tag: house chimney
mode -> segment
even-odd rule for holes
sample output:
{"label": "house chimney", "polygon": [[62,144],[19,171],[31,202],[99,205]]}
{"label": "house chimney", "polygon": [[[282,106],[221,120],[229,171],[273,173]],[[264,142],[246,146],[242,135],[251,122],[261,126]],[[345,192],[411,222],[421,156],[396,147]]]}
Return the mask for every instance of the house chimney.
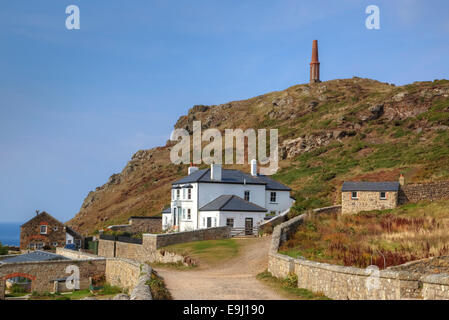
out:
{"label": "house chimney", "polygon": [[192,162],[190,166],[188,169],[188,175],[192,174],[192,173],[197,171],[199,170],[198,167],[194,166],[193,166]]}
{"label": "house chimney", "polygon": [[252,159],[251,162],[251,175],[253,176],[257,176],[257,161],[256,159]]}
{"label": "house chimney", "polygon": [[404,174],[400,174],[399,181],[400,186],[404,186],[405,184],[405,179],[403,175]]}
{"label": "house chimney", "polygon": [[222,168],[220,164],[211,164],[211,180],[217,181],[221,181],[222,177]]}

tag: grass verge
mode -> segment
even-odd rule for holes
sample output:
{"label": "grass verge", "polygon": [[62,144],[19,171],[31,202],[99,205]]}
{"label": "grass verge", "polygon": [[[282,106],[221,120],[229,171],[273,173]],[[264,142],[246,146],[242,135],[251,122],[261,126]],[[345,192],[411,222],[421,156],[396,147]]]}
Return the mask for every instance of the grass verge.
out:
{"label": "grass verge", "polygon": [[150,288],[151,293],[154,300],[172,300],[172,298],[171,294],[167,288],[166,287],[165,283],[162,278],[158,276],[154,271],[151,275],[151,279],[146,283]]}
{"label": "grass verge", "polygon": [[228,260],[236,256],[239,251],[240,243],[233,239],[222,239],[220,240],[210,240],[190,242],[172,245],[162,248],[164,250],[191,257],[201,265],[202,264],[210,265],[223,262],[223,261]]}

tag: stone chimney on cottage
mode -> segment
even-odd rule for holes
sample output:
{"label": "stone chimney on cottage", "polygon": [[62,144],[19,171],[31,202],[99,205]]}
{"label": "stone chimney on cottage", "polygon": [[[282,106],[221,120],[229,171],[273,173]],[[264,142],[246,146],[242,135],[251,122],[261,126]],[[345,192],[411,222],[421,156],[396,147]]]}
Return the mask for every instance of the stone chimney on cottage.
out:
{"label": "stone chimney on cottage", "polygon": [[405,184],[405,178],[403,174],[400,174],[399,181],[400,186],[404,186]]}
{"label": "stone chimney on cottage", "polygon": [[252,159],[251,162],[251,175],[253,176],[257,176],[257,161],[256,159]]}
{"label": "stone chimney on cottage", "polygon": [[197,171],[199,170],[198,167],[194,166],[193,166],[192,162],[190,166],[188,169],[188,175],[192,174],[192,173]]}
{"label": "stone chimney on cottage", "polygon": [[211,175],[211,180],[216,181],[221,181],[222,179],[222,166],[219,164],[211,164],[211,171],[210,169]]}

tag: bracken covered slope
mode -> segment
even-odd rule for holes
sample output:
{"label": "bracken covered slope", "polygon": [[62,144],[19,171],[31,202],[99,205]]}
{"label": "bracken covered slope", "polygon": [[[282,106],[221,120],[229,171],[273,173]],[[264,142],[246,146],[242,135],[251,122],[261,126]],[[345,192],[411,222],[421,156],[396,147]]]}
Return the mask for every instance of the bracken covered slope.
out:
{"label": "bracken covered slope", "polygon": [[[339,202],[338,190],[343,180],[396,180],[402,171],[408,181],[440,180],[449,178],[449,81],[418,82],[400,87],[368,79],[353,78],[341,80],[334,80],[312,85],[297,85],[282,91],[274,92],[248,99],[215,106],[195,106],[177,121],[175,128],[184,128],[191,132],[193,120],[202,121],[202,129],[213,128],[223,129],[279,128],[280,169],[274,177],[293,188],[296,199],[295,211]],[[169,203],[171,182],[186,174],[186,165],[175,165],[170,162],[169,155],[172,142],[167,145],[149,150],[140,150],[131,159],[121,173],[112,175],[107,183],[88,194],[79,212],[68,224],[84,234],[91,233],[108,225],[126,222],[127,218],[134,215],[157,215]],[[248,166],[233,165],[242,170],[249,170]]]}

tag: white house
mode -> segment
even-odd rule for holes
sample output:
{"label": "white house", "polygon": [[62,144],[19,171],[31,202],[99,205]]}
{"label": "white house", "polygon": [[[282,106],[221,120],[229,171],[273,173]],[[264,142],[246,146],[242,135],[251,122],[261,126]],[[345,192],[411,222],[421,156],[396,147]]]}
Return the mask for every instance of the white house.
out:
{"label": "white house", "polygon": [[291,207],[294,200],[290,195],[290,188],[266,176],[257,174],[257,160],[251,160],[251,175],[237,170],[222,169],[221,165],[214,164],[208,169],[199,170],[195,167],[189,167],[187,176],[172,183],[171,205],[162,212],[162,230],[173,229],[180,231],[185,231],[211,227],[223,226],[227,225],[233,228],[244,228],[246,233],[252,233],[254,228],[264,221],[266,215],[278,215]]}

